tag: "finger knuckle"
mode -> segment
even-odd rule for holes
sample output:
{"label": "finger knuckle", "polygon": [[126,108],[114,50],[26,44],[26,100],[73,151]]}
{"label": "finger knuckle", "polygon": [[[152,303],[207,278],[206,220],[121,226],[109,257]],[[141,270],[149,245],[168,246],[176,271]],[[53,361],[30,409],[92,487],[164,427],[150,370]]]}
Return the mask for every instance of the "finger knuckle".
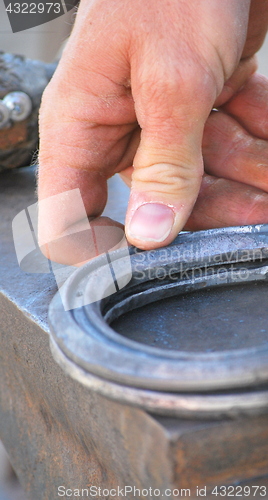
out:
{"label": "finger knuckle", "polygon": [[194,172],[186,166],[168,165],[155,164],[141,168],[135,169],[133,175],[133,184],[137,190],[141,190],[151,191],[157,193],[169,194],[176,197],[180,192],[190,192],[195,190],[200,181],[200,176],[198,172]]}

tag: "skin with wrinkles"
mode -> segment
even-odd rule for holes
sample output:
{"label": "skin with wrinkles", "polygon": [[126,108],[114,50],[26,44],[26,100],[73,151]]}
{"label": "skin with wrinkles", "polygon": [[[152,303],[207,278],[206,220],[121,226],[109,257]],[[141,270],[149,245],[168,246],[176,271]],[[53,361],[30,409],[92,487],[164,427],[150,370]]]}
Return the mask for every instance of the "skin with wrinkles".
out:
{"label": "skin with wrinkles", "polygon": [[[81,0],[73,30],[59,65],[44,94],[40,113],[39,200],[79,187],[89,220],[100,217],[105,205],[107,196],[106,180],[118,171],[131,186],[131,190],[126,221],[126,234],[130,243],[145,249],[154,248],[170,243],[182,228],[199,229],[237,224],[267,222],[268,216],[267,172],[268,108],[268,82],[264,77],[256,76],[256,61],[254,55],[263,42],[268,24],[268,0],[212,0],[191,2],[181,0]],[[131,233],[130,223],[138,208],[146,203],[166,206],[172,209],[174,225],[163,241],[153,237],[153,223],[146,241],[146,210],[142,209],[143,217],[142,239]],[[39,239],[45,253],[50,253],[47,243],[58,237],[69,227],[79,223],[75,210],[68,214],[68,207],[60,206],[56,218],[53,210],[40,211]],[[54,254],[55,260],[60,260],[60,250]],[[215,106],[219,111],[210,112]]]}

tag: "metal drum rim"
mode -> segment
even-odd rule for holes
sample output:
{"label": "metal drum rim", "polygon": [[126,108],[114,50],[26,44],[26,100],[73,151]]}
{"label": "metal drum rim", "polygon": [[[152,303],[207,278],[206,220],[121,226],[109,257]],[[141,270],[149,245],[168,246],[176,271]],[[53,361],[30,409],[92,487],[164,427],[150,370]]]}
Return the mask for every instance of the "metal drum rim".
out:
{"label": "metal drum rim", "polygon": [[235,391],[223,394],[215,394],[207,393],[203,394],[183,393],[166,393],[140,388],[119,385],[112,381],[98,377],[97,375],[88,372],[67,357],[52,338],[50,338],[50,346],[52,354],[55,360],[64,371],[72,378],[88,388],[101,395],[117,402],[137,407],[155,414],[172,417],[199,419],[219,419],[228,417],[235,418],[239,416],[251,415],[261,415],[268,412],[268,387],[258,391],[241,392]]}
{"label": "metal drum rim", "polygon": [[[158,389],[162,391],[207,391],[254,386],[268,382],[268,349],[256,348],[241,350],[246,366],[251,365],[251,372],[237,369],[238,351],[234,351],[231,357],[228,350],[223,353],[189,354],[184,355],[179,350],[173,360],[164,349],[156,350],[152,346],[148,351],[142,343],[139,350],[137,342],[124,339],[121,335],[114,332],[117,342],[111,348],[109,335],[100,336],[98,340],[93,334],[95,345],[93,354],[94,359],[91,359],[90,347],[82,352],[77,342],[69,338],[71,330],[75,328],[75,335],[80,338],[81,343],[87,344],[91,335],[90,330],[84,331],[75,322],[72,312],[64,312],[59,296],[56,296],[51,303],[49,315],[52,335],[55,341],[66,356],[88,372],[126,386],[130,385],[154,390]],[[258,235],[263,234],[267,235],[266,245],[264,247],[268,246],[268,236],[267,225],[258,225],[235,228],[226,228],[219,230],[212,230],[184,235],[176,241],[191,242],[199,236],[204,238],[222,235],[239,234],[254,235],[258,240]],[[96,265],[97,259],[94,264],[90,263],[78,270],[72,278],[72,283],[76,283],[91,269]],[[65,316],[66,333],[62,337],[56,325],[63,312]],[[195,373],[191,379],[184,375],[187,369]],[[220,361],[229,358],[229,365],[224,367]],[[104,320],[100,318],[104,331],[108,328]],[[102,354],[99,359],[95,356],[98,351]],[[132,359],[132,368],[126,362]],[[122,360],[121,366],[118,366],[120,355]],[[202,377],[202,365],[205,370]],[[95,304],[91,309],[96,311]],[[195,361],[194,367],[189,365]],[[113,360],[113,353],[117,354]],[[108,360],[105,365],[104,359]],[[98,258],[100,263],[102,258]],[[209,365],[206,369],[205,364]],[[142,368],[146,366],[146,370]]]}

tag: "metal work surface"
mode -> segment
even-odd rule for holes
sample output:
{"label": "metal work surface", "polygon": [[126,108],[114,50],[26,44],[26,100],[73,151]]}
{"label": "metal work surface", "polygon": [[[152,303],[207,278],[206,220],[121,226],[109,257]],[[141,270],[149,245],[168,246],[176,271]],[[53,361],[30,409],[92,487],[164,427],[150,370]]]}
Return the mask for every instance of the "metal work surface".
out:
{"label": "metal work surface", "polygon": [[40,274],[36,275],[25,273],[19,268],[14,248],[12,232],[12,221],[15,216],[19,212],[36,201],[35,188],[35,173],[33,167],[22,169],[16,169],[6,172],[1,173],[0,184],[1,193],[0,197],[1,209],[1,255],[0,264],[1,292],[2,296],[7,297],[20,311],[28,316],[48,333],[47,316],[47,312],[50,301],[57,290],[53,274]]}
{"label": "metal work surface", "polygon": [[[150,414],[143,410],[108,399],[84,386],[64,373],[52,357],[49,346],[47,315],[48,306],[56,291],[54,276],[50,274],[30,274],[22,272],[17,263],[12,239],[11,222],[16,214],[35,202],[35,175],[33,169],[17,169],[1,174],[0,219],[0,278],[1,282],[0,305],[0,438],[3,442],[28,498],[34,500],[53,500],[58,498],[57,489],[61,484],[69,488],[87,488],[89,484],[104,488],[131,485],[141,488],[191,488],[191,498],[195,498],[196,486],[207,486],[208,495],[213,486],[248,481],[254,485],[255,478],[267,475],[268,465],[268,418],[266,414],[222,419],[215,421],[163,417]],[[112,180],[109,203],[105,214],[123,222],[127,190],[116,180]],[[257,483],[267,484],[267,478],[262,478]],[[134,495],[130,494],[125,498],[132,500]]]}

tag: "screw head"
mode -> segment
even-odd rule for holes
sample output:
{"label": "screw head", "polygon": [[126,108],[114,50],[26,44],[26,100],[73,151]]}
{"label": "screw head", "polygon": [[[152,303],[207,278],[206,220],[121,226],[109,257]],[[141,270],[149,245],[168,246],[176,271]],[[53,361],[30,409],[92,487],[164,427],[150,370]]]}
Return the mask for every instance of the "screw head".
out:
{"label": "screw head", "polygon": [[15,122],[23,121],[25,119],[29,116],[32,110],[32,102],[30,98],[26,93],[19,91],[15,91],[8,94],[4,97],[3,102],[10,112],[10,118]]}

